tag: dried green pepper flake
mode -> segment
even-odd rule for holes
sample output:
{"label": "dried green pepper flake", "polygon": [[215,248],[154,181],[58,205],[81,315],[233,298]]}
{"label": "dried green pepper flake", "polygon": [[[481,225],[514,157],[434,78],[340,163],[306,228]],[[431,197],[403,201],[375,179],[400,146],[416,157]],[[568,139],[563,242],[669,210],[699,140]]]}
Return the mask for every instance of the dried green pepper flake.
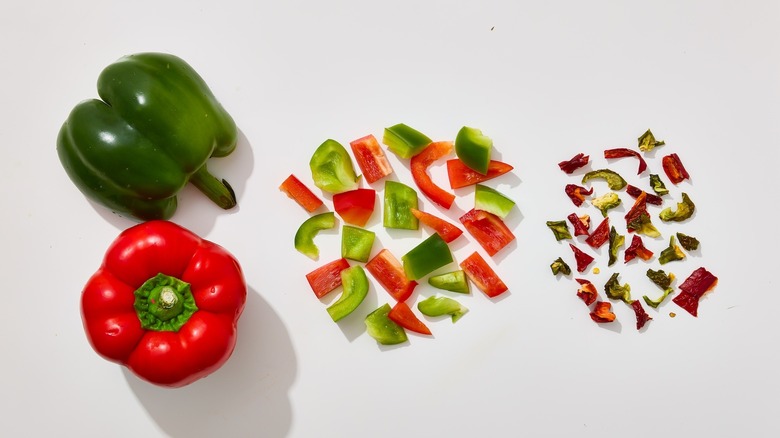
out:
{"label": "dried green pepper flake", "polygon": [[627,283],[620,285],[617,279],[619,275],[618,273],[613,273],[612,275],[606,283],[604,287],[606,295],[611,299],[620,300],[628,304],[631,304],[630,285]]}
{"label": "dried green pepper flake", "polygon": [[604,217],[607,217],[607,211],[618,206],[621,204],[621,200],[615,192],[611,192],[602,196],[595,198],[591,201],[592,205],[599,209]]}
{"label": "dried green pepper flake", "polygon": [[698,239],[692,236],[686,235],[678,231],[676,234],[678,240],[680,244],[685,250],[690,251],[694,251],[698,249],[700,243]]}
{"label": "dried green pepper flake", "polygon": [[650,298],[644,294],[643,299],[648,306],[655,308],[657,308],[666,298],[666,297],[672,293],[674,289],[672,288],[668,288],[663,291],[663,295],[659,298],[655,300],[650,299]]}
{"label": "dried green pepper flake", "polygon": [[670,287],[671,283],[674,279],[674,274],[670,273],[668,275],[662,270],[656,270],[648,269],[646,273],[647,276],[651,281],[662,289],[666,289]]}
{"label": "dried green pepper flake", "polygon": [[547,221],[546,224],[552,231],[557,241],[568,239],[572,238],[565,220],[561,220],[559,221]]}
{"label": "dried green pepper flake", "polygon": [[608,266],[610,266],[616,262],[618,258],[618,254],[619,248],[625,244],[625,236],[618,234],[614,226],[612,226],[610,230],[609,237],[609,253]]}
{"label": "dried green pepper flake", "polygon": [[670,221],[681,222],[691,217],[695,210],[695,205],[686,193],[682,193],[682,202],[677,203],[677,208],[673,211],[671,207],[668,207],[660,212],[659,216],[662,221]]}
{"label": "dried green pepper flake", "polygon": [[639,234],[646,235],[646,236],[654,238],[662,236],[661,235],[660,231],[652,224],[650,216],[647,212],[641,212],[634,220],[627,224],[627,229],[633,231]]}
{"label": "dried green pepper flake", "polygon": [[638,138],[638,147],[641,151],[645,152],[649,151],[658,146],[662,146],[666,143],[663,141],[657,141],[649,128],[647,131]]}
{"label": "dried green pepper flake", "polygon": [[670,238],[669,246],[662,251],[659,257],[659,261],[662,265],[672,261],[677,261],[685,259],[685,255],[680,248],[676,243],[674,234]]}
{"label": "dried green pepper flake", "polygon": [[650,174],[649,176],[650,180],[650,184],[653,190],[657,195],[662,196],[668,194],[669,190],[665,186],[665,185],[658,174]]}
{"label": "dried green pepper flake", "polygon": [[628,183],[617,173],[608,169],[600,169],[598,170],[590,171],[583,176],[582,181],[583,184],[593,179],[603,179],[607,182],[608,186],[611,190],[622,190]]}
{"label": "dried green pepper flake", "polygon": [[552,271],[554,275],[561,273],[564,275],[570,275],[571,271],[570,267],[565,263],[561,257],[558,257],[550,266]]}

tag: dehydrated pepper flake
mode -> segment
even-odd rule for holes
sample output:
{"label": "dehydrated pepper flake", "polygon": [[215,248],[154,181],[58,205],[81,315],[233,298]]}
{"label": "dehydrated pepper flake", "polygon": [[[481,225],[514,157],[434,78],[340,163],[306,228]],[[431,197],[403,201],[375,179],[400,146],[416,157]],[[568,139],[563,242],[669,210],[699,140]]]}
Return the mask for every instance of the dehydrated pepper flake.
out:
{"label": "dehydrated pepper flake", "polygon": [[626,188],[626,192],[632,197],[636,199],[644,192],[646,197],[646,202],[649,204],[658,205],[662,205],[664,200],[660,197],[649,193],[629,184]]}
{"label": "dehydrated pepper flake", "polygon": [[594,259],[593,257],[585,253],[572,244],[569,244],[574,254],[577,265],[577,271],[581,273],[585,271],[590,263],[592,263]]}
{"label": "dehydrated pepper flake", "polygon": [[559,162],[558,165],[561,170],[568,174],[572,174],[575,170],[587,165],[589,160],[589,156],[579,153],[569,160]]}
{"label": "dehydrated pepper flake", "polygon": [[588,215],[578,216],[574,213],[573,213],[566,217],[572,224],[574,228],[574,235],[577,236],[583,235],[587,236],[591,233],[589,232],[590,222],[590,216]]}
{"label": "dehydrated pepper flake", "polygon": [[577,292],[577,296],[583,300],[586,305],[590,305],[594,303],[598,297],[597,290],[594,284],[588,280],[579,278],[575,280],[581,285]]}
{"label": "dehydrated pepper flake", "polygon": [[667,176],[673,184],[677,184],[686,179],[690,178],[679,157],[675,152],[662,158],[662,166]]}
{"label": "dehydrated pepper flake", "polygon": [[620,158],[629,157],[636,157],[639,161],[638,171],[637,174],[641,174],[643,172],[647,169],[647,164],[640,154],[633,150],[626,148],[617,148],[613,149],[609,149],[604,151],[604,157],[608,159]]}
{"label": "dehydrated pepper flake", "polygon": [[593,248],[600,248],[603,244],[609,240],[609,235],[610,229],[609,222],[609,218],[604,218],[594,231],[593,233],[589,235],[585,242]]}
{"label": "dehydrated pepper flake", "polygon": [[635,300],[631,302],[631,306],[635,313],[636,317],[636,327],[638,331],[649,321],[653,319],[647,314],[640,301]]}
{"label": "dehydrated pepper flake", "polygon": [[628,262],[636,257],[638,257],[646,261],[653,257],[654,253],[645,247],[643,242],[640,236],[635,234],[632,239],[630,246],[625,250],[624,255],[624,263]]}
{"label": "dehydrated pepper flake", "polygon": [[569,266],[565,263],[561,257],[558,257],[550,266],[554,276],[558,274],[558,273],[562,273],[563,275],[567,275],[571,274],[571,270]]}
{"label": "dehydrated pepper flake", "polygon": [[620,285],[617,279],[619,274],[614,272],[607,282],[604,287],[606,295],[611,299],[620,300],[630,305],[631,301],[630,291],[631,289],[629,284]]}
{"label": "dehydrated pepper flake", "polygon": [[558,221],[547,221],[546,224],[553,233],[557,241],[568,239],[571,239],[572,237],[568,229],[566,222],[562,220]]}
{"label": "dehydrated pepper flake", "polygon": [[666,143],[663,141],[657,141],[649,128],[644,134],[638,138],[638,147],[641,151],[645,152],[649,151],[658,146],[662,146]]}
{"label": "dehydrated pepper flake", "polygon": [[706,269],[701,267],[694,271],[679,287],[683,291],[671,300],[696,318],[700,298],[707,292],[716,286],[719,279]]}
{"label": "dehydrated pepper flake", "polygon": [[597,323],[609,323],[615,321],[616,317],[610,308],[612,308],[611,303],[607,302],[597,301],[594,307],[593,311],[590,312],[590,316],[593,321]]}
{"label": "dehydrated pepper flake", "polygon": [[677,232],[676,235],[678,240],[680,244],[685,250],[689,251],[693,251],[697,250],[700,243],[697,238],[683,234],[684,233]]}
{"label": "dehydrated pepper flake", "polygon": [[580,207],[584,202],[585,196],[589,196],[593,194],[593,187],[589,190],[577,185],[573,184],[567,184],[565,187],[565,192],[570,199],[571,199],[575,206]]}

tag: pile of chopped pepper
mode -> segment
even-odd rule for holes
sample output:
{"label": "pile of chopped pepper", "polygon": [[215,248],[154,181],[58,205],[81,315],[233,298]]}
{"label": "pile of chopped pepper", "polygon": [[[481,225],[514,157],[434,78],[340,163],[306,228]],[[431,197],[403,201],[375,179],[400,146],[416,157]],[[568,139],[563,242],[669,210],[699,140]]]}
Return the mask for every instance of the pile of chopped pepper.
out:
{"label": "pile of chopped pepper", "polygon": [[[470,294],[472,284],[491,299],[508,292],[508,287],[495,271],[496,261],[490,258],[508,250],[515,237],[505,220],[516,208],[515,202],[495,188],[485,183],[513,171],[513,166],[490,158],[494,141],[477,128],[462,127],[452,141],[435,141],[405,123],[384,128],[382,144],[411,170],[412,182],[408,184],[389,177],[395,173],[385,150],[371,133],[349,143],[360,174],[356,170],[347,148],[336,140],[328,139],[314,151],[310,161],[311,181],[323,194],[319,196],[303,182],[303,176],[292,174],[278,187],[309,214],[295,233],[294,244],[296,250],[315,261],[321,259],[316,240],[320,231],[337,228],[341,218],[341,253],[304,276],[316,298],[322,298],[341,288],[341,296],[325,308],[332,320],[337,322],[354,314],[371,290],[371,278],[388,293],[390,300],[363,317],[367,333],[380,344],[393,345],[408,342],[407,330],[429,337],[432,333],[426,323],[448,317],[454,324],[469,311],[457,297]],[[368,225],[372,216],[381,214],[382,227],[417,237],[423,228],[423,239],[399,257],[386,248],[376,249],[377,234]],[[451,222],[446,215],[457,199],[456,190],[473,185],[473,198],[459,219],[460,225]],[[480,246],[463,260],[456,261],[449,244],[469,237]],[[446,165],[450,190],[438,185],[428,172],[436,161]],[[426,211],[422,208],[418,191],[441,211]],[[429,287],[417,288],[425,279]],[[417,312],[409,305],[415,300]]]}
{"label": "pile of chopped pepper", "polygon": [[[597,170],[590,170],[590,155],[579,153],[557,164],[561,171],[572,177],[579,177],[579,181],[566,184],[563,191],[577,210],[564,219],[554,218],[545,222],[557,242],[568,243],[571,252],[557,258],[549,265],[554,276],[572,276],[571,262],[580,276],[586,275],[597,258],[588,252],[607,244],[607,266],[612,268],[622,257],[624,268],[634,269],[638,266],[662,265],[686,259],[686,252],[698,251],[700,242],[697,238],[678,231],[665,238],[654,224],[655,217],[663,223],[688,223],[694,215],[696,206],[682,186],[679,200],[671,201],[673,196],[660,173],[651,173],[647,153],[656,147],[665,146],[665,141],[657,141],[651,131],[647,131],[638,138],[637,150],[626,148],[612,148],[603,151],[603,157],[609,163],[616,159],[631,158],[638,160],[637,178],[647,187],[630,185],[622,175],[607,167],[597,166]],[[704,267],[698,267],[677,287],[682,291],[671,300],[695,317],[698,311],[699,299],[717,284],[717,278]],[[631,285],[620,282],[620,273],[615,270],[603,285],[604,294],[610,301],[621,301],[631,307],[636,317],[636,327],[639,331],[654,318],[645,311],[641,301],[631,297]],[[576,294],[588,307],[591,319],[600,324],[617,321],[610,302],[599,299],[598,289],[588,278],[576,278],[577,284]],[[675,276],[660,269],[645,267],[647,280],[662,289],[662,294],[653,298],[643,294],[643,302],[657,311],[676,290],[672,285]],[[673,152],[660,159],[665,178],[676,187],[684,183],[690,186],[690,176],[678,154]],[[596,208],[603,218],[591,232],[591,216],[586,211],[589,204]],[[625,202],[627,212],[621,220],[616,220],[614,210]],[[660,212],[652,213],[648,205],[661,208]],[[597,266],[590,271],[595,275],[601,271]],[[659,240],[665,246],[653,248]],[[574,234],[570,233],[569,224],[573,227]],[[630,235],[630,243],[625,239]]]}

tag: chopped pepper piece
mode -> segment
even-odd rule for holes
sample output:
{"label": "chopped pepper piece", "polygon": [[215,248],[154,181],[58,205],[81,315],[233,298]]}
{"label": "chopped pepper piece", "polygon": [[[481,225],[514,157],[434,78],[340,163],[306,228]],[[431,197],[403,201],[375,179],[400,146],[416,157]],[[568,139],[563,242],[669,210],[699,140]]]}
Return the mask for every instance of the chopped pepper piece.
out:
{"label": "chopped pepper piece", "polygon": [[618,273],[613,273],[609,280],[606,283],[604,287],[606,295],[611,299],[620,300],[630,305],[631,301],[630,291],[631,289],[629,284],[620,285],[617,279],[619,275]]}
{"label": "chopped pepper piece", "polygon": [[571,268],[564,261],[560,256],[550,265],[552,271],[554,275],[561,273],[564,275],[571,275]]}
{"label": "chopped pepper piece", "polygon": [[434,183],[427,172],[428,167],[437,160],[451,154],[453,147],[452,142],[443,141],[430,143],[425,149],[411,159],[411,169],[413,178],[418,188],[432,201],[446,209],[450,208],[455,198],[454,194],[448,192],[443,189]]}
{"label": "chopped pepper piece", "polygon": [[662,166],[667,176],[672,183],[676,185],[686,179],[690,178],[679,157],[675,152],[662,158]]}
{"label": "chopped pepper piece", "polygon": [[572,173],[576,170],[588,164],[589,160],[589,156],[585,155],[582,153],[578,153],[573,157],[569,160],[559,162],[558,165],[561,170],[568,174]]}
{"label": "chopped pepper piece", "polygon": [[616,193],[611,192],[596,198],[591,201],[592,205],[601,211],[602,214],[606,219],[608,210],[618,207],[621,203],[621,200]]}
{"label": "chopped pepper piece", "polygon": [[617,173],[608,169],[600,169],[598,170],[590,171],[584,175],[581,181],[583,184],[594,179],[602,179],[606,181],[608,186],[611,190],[622,190],[628,183]]}
{"label": "chopped pepper piece", "polygon": [[399,158],[408,159],[421,152],[427,145],[431,143],[431,139],[420,132],[402,123],[384,129],[383,143],[387,145],[389,149],[396,154]]}
{"label": "chopped pepper piece", "polygon": [[668,288],[663,291],[663,292],[662,296],[655,300],[650,299],[647,295],[642,296],[644,301],[645,301],[645,303],[654,308],[656,308],[665,300],[667,296],[673,292],[673,288]]}
{"label": "chopped pepper piece", "polygon": [[612,308],[611,303],[607,302],[597,301],[592,312],[590,312],[590,316],[593,321],[597,323],[610,323],[615,321],[616,317],[610,308]]}
{"label": "chopped pepper piece", "polygon": [[716,286],[719,279],[706,269],[702,267],[697,269],[679,286],[682,291],[672,301],[687,311],[696,318],[700,298],[707,292]]}
{"label": "chopped pepper piece", "polygon": [[431,296],[419,302],[417,306],[420,312],[427,316],[436,317],[446,315],[450,315],[453,323],[457,322],[464,315],[468,312],[467,308],[457,301],[451,298],[442,296]]}
{"label": "chopped pepper piece", "polygon": [[470,293],[470,289],[465,272],[462,270],[457,270],[455,271],[429,277],[428,282],[433,287],[454,292],[467,294]]}
{"label": "chopped pepper piece", "polygon": [[368,135],[349,143],[356,161],[366,181],[370,184],[375,182],[380,179],[393,173],[393,170],[376,138],[372,135]]}
{"label": "chopped pepper piece", "polygon": [[585,253],[572,244],[569,244],[574,254],[577,265],[577,271],[581,273],[585,271],[590,263],[592,263],[594,259],[593,257]]}
{"label": "chopped pepper piece", "polygon": [[310,258],[316,261],[319,256],[319,249],[314,242],[314,238],[320,231],[328,229],[334,228],[336,224],[335,214],[332,212],[326,212],[311,217],[304,221],[298,229],[294,238],[294,243],[295,249]]}
{"label": "chopped pepper piece", "polygon": [[479,253],[473,252],[470,256],[463,260],[460,265],[470,280],[484,293],[489,297],[493,298],[507,291],[508,287],[498,276]]}
{"label": "chopped pepper piece", "polygon": [[592,234],[589,235],[585,242],[593,248],[598,248],[600,247],[609,240],[610,225],[609,224],[609,218],[605,217],[602,221],[597,227]]}
{"label": "chopped pepper piece", "polygon": [[458,158],[469,168],[483,175],[487,175],[489,166],[493,142],[491,138],[483,134],[481,130],[465,126],[459,130],[455,140],[455,151]]}
{"label": "chopped pepper piece", "polygon": [[587,236],[591,233],[589,232],[590,222],[590,215],[577,216],[575,213],[571,213],[567,218],[572,224],[574,228],[574,235],[577,236],[583,235]]}
{"label": "chopped pepper piece", "polygon": [[398,324],[389,318],[389,314],[392,309],[389,304],[386,303],[372,312],[365,318],[365,322],[367,329],[367,333],[379,343],[383,345],[394,345],[403,343],[408,341],[408,337],[403,327]]}
{"label": "chopped pepper piece", "polygon": [[577,296],[584,301],[586,305],[590,306],[592,304],[597,300],[598,296],[596,288],[594,284],[588,280],[579,278],[575,280],[581,285],[577,292]]}
{"label": "chopped pepper piece", "polygon": [[491,160],[488,166],[487,173],[484,175],[469,168],[459,159],[452,159],[447,161],[447,169],[449,182],[451,188],[455,189],[464,187],[478,183],[487,181],[509,172],[514,169],[512,165],[495,160]]}
{"label": "chopped pepper piece", "polygon": [[279,189],[296,202],[308,212],[310,213],[316,210],[323,205],[323,201],[316,196],[311,190],[296,177],[291,173],[283,182],[280,186]]}
{"label": "chopped pepper piece", "polygon": [[651,131],[649,129],[638,138],[638,147],[641,151],[645,152],[649,151],[658,146],[662,146],[666,143],[663,141],[657,141]]}
{"label": "chopped pepper piece", "polygon": [[475,209],[486,211],[505,219],[515,205],[515,202],[496,190],[481,184],[477,184],[475,187]]}
{"label": "chopped pepper piece", "polygon": [[473,209],[459,218],[466,229],[477,241],[491,257],[515,240],[515,237],[503,221],[498,217],[488,212],[480,210]]}
{"label": "chopped pepper piece", "polygon": [[387,228],[417,230],[419,226],[417,218],[412,214],[411,209],[418,207],[418,199],[416,191],[412,188],[399,182],[389,180],[385,182],[384,197],[383,226]]}
{"label": "chopped pepper piece", "polygon": [[411,295],[418,283],[407,278],[402,265],[392,253],[387,249],[383,249],[365,265],[366,268],[391,296],[399,302],[407,300]]}
{"label": "chopped pepper piece", "polygon": [[569,231],[566,221],[562,220],[558,221],[547,221],[546,224],[548,228],[552,231],[557,241],[573,238]]}
{"label": "chopped pepper piece", "polygon": [[458,237],[463,234],[463,231],[456,226],[434,215],[412,208],[411,211],[416,218],[425,225],[431,228],[444,239],[445,242],[450,243]]}
{"label": "chopped pepper piece", "polygon": [[358,189],[340,193],[333,195],[333,200],[334,208],[339,215],[345,222],[362,227],[366,224],[372,215],[375,207],[376,194],[375,190],[371,189],[358,188]]}
{"label": "chopped pepper piece", "polygon": [[700,242],[695,237],[686,235],[677,231],[676,235],[680,244],[685,250],[690,251],[694,251],[698,249]]}
{"label": "chopped pepper piece", "polygon": [[349,268],[345,269],[340,272],[343,288],[343,292],[337,301],[330,305],[326,310],[334,322],[339,321],[354,311],[363,301],[367,295],[369,288],[369,284],[368,279],[362,266],[357,265]]}
{"label": "chopped pepper piece", "polygon": [[625,244],[625,236],[618,234],[614,226],[612,226],[610,230],[609,239],[609,253],[608,266],[610,266],[617,261],[619,248]]}
{"label": "chopped pepper piece", "polygon": [[657,270],[647,269],[646,275],[652,282],[662,289],[668,289],[674,279],[674,274],[670,273],[668,275],[662,270]]}
{"label": "chopped pepper piece", "polygon": [[350,267],[348,261],[343,258],[328,263],[314,270],[306,275],[307,280],[312,290],[317,298],[321,298],[342,285],[342,280],[340,275],[341,271]]}
{"label": "chopped pepper piece", "polygon": [[439,268],[453,262],[453,257],[447,244],[437,233],[432,235],[408,252],[402,257],[403,266],[406,277],[412,280],[417,280]]}
{"label": "chopped pepper piece", "polygon": [[685,257],[685,255],[675,241],[675,237],[673,234],[670,238],[670,242],[668,247],[663,250],[660,254],[659,259],[659,263],[663,265],[669,262],[683,260]]}
{"label": "chopped pepper piece", "polygon": [[642,329],[646,323],[653,319],[646,312],[642,305],[640,301],[634,299],[630,304],[635,313],[636,317],[636,326],[637,330]]}
{"label": "chopped pepper piece", "polygon": [[659,175],[655,174],[650,174],[649,178],[650,180],[650,184],[652,188],[656,195],[662,196],[668,194],[669,190],[665,186]]}
{"label": "chopped pepper piece", "polygon": [[691,217],[695,210],[695,205],[686,193],[682,193],[682,202],[678,203],[675,211],[668,207],[660,212],[659,216],[661,220],[666,222],[670,221],[681,222]]}
{"label": "chopped pepper piece", "polygon": [[629,184],[626,188],[626,192],[635,199],[639,197],[643,193],[645,193],[646,201],[648,204],[659,205],[663,205],[663,199],[660,197],[646,192],[634,186]]}
{"label": "chopped pepper piece", "polygon": [[358,185],[359,178],[356,174],[350,157],[346,149],[338,142],[329,138],[317,148],[310,160],[310,169],[312,174],[312,178],[316,186],[325,191],[335,194],[355,189]]}
{"label": "chopped pepper piece", "polygon": [[581,206],[584,202],[585,196],[589,196],[593,194],[593,187],[589,191],[583,187],[573,184],[567,184],[565,187],[565,192],[574,204],[576,206]]}
{"label": "chopped pepper piece", "polygon": [[639,153],[633,150],[626,148],[616,148],[614,149],[609,149],[604,151],[604,157],[607,159],[621,158],[628,157],[636,157],[639,161],[638,171],[637,174],[641,174],[643,172],[647,169],[647,165],[645,161]]}
{"label": "chopped pepper piece", "polygon": [[342,240],[341,253],[343,258],[349,259],[361,262],[368,262],[375,238],[375,233],[369,230],[364,229],[347,225],[342,226]]}
{"label": "chopped pepper piece", "polygon": [[646,207],[646,192],[642,192],[637,198],[633,206],[625,216],[627,224],[627,230],[630,232],[634,232],[645,235],[649,237],[660,237],[660,233],[652,223]]}
{"label": "chopped pepper piece", "polygon": [[625,250],[624,257],[624,263],[628,263],[628,262],[636,257],[638,257],[643,260],[646,261],[651,259],[654,253],[645,247],[642,240],[640,236],[635,234],[632,239],[630,246]]}
{"label": "chopped pepper piece", "polygon": [[404,302],[397,302],[393,307],[388,314],[388,318],[405,329],[418,333],[428,335],[432,334],[429,328],[416,316],[408,305]]}

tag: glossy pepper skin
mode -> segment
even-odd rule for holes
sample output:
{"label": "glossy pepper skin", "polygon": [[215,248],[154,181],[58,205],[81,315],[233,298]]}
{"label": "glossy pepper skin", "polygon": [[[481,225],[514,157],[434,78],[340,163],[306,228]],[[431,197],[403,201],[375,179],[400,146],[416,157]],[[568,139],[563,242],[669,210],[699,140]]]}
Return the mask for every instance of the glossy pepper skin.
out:
{"label": "glossy pepper skin", "polygon": [[[100,267],[87,283],[81,297],[82,320],[89,342],[98,354],[106,359],[126,366],[139,377],[160,386],[182,387],[208,375],[224,364],[233,352],[237,335],[237,323],[245,305],[247,290],[241,268],[233,256],[224,249],[171,222],[163,221],[148,221],[127,229],[111,244]],[[166,289],[166,285],[176,290]]]}
{"label": "glossy pepper skin", "polygon": [[235,150],[238,135],[235,122],[218,102],[202,78],[183,60],[172,55],[157,53],[141,53],[124,57],[106,67],[99,76],[97,86],[100,99],[88,99],[75,106],[61,128],[57,141],[57,149],[60,160],[70,178],[85,195],[120,214],[143,220],[166,219],[172,216],[177,206],[177,193],[190,181],[220,207],[227,209],[236,205],[235,195],[229,185],[208,173],[206,162],[211,157],[224,157]]}

